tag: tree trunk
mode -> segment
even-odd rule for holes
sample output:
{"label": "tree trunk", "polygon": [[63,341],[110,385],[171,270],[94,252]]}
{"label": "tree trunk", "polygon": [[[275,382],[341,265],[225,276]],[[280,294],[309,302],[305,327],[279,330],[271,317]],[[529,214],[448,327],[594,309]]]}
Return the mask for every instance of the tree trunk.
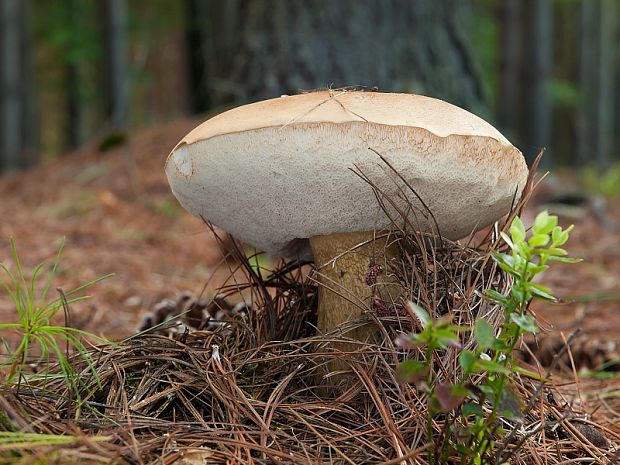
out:
{"label": "tree trunk", "polygon": [[551,133],[552,109],[549,91],[551,73],[553,28],[552,5],[551,0],[530,0],[525,4],[528,12],[526,42],[525,50],[530,51],[524,68],[526,89],[525,102],[525,146],[532,148],[524,154],[529,160],[533,160],[540,149],[547,148],[543,162],[544,166],[549,166],[552,160]]}
{"label": "tree trunk", "polygon": [[32,8],[30,0],[22,0],[22,9],[20,29],[20,51],[21,57],[20,61],[21,87],[21,110],[22,114],[21,119],[22,130],[21,137],[21,158],[20,167],[34,166],[38,161],[39,147],[39,129],[37,109],[37,103],[36,80],[33,63],[33,55]]}
{"label": "tree trunk", "polygon": [[598,77],[597,126],[596,143],[597,153],[597,163],[599,168],[603,169],[608,168],[611,162],[615,129],[615,116],[614,112],[616,76],[618,59],[618,52],[616,38],[618,22],[618,0],[600,0],[599,56]]}
{"label": "tree trunk", "polygon": [[596,97],[598,54],[598,48],[595,40],[599,26],[599,22],[597,0],[582,0],[580,15],[580,61],[579,66],[580,74],[579,78],[580,96],[580,105],[578,117],[578,158],[581,165],[594,161],[596,138],[594,133],[596,126],[597,113],[596,108]]}
{"label": "tree trunk", "polygon": [[1,124],[0,143],[0,170],[16,170],[22,165],[21,151],[23,136],[22,88],[21,73],[22,69],[21,52],[21,34],[20,27],[22,23],[23,5],[21,0],[3,0],[0,4],[0,43],[1,47],[0,56],[0,120]]}
{"label": "tree trunk", "polygon": [[[80,146],[83,142],[84,136],[84,121],[82,95],[82,85],[80,61],[75,58],[75,54],[67,53],[65,57],[65,85],[66,107],[67,120],[66,123],[66,145],[68,149],[73,149]],[[72,37],[79,37],[79,22],[84,12],[78,0],[69,0],[67,13],[68,17],[68,26],[72,32]],[[68,45],[73,48],[76,48],[76,44],[71,41]]]}
{"label": "tree trunk", "polygon": [[188,55],[188,64],[189,92],[190,98],[189,107],[193,113],[205,113],[211,106],[208,84],[212,60],[211,53],[211,20],[209,16],[209,2],[205,0],[186,0],[186,43]]}
{"label": "tree trunk", "polygon": [[106,113],[110,123],[115,128],[125,128],[127,121],[128,98],[127,41],[127,6],[125,0],[102,0],[104,29],[105,65]]}
{"label": "tree trunk", "polygon": [[66,133],[66,145],[68,149],[73,149],[80,146],[83,141],[83,116],[80,87],[81,83],[79,65],[75,62],[70,60],[66,63],[65,76],[66,91],[65,89],[66,101],[67,122]]}
{"label": "tree trunk", "polygon": [[500,16],[501,38],[501,45],[499,79],[498,119],[503,128],[508,128],[514,131],[517,127],[518,115],[518,104],[519,78],[521,67],[521,31],[520,27],[521,19],[521,0],[504,0],[501,5]]}
{"label": "tree trunk", "polygon": [[214,42],[220,46],[213,51],[214,68],[208,82],[211,104],[236,103],[273,97],[286,93],[296,93],[303,89],[352,86],[377,86],[383,91],[415,92],[439,97],[479,113],[486,111],[483,93],[463,28],[463,18],[469,7],[469,2],[450,0],[437,0],[433,2],[416,2],[400,0],[269,0],[248,0],[243,2],[210,2],[208,15],[212,20]]}

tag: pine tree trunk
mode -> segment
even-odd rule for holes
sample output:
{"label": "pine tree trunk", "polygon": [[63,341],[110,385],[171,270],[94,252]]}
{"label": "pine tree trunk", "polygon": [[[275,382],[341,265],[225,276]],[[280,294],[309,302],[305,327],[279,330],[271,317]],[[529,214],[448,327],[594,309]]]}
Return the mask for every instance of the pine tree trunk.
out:
{"label": "pine tree trunk", "polygon": [[[70,53],[65,58],[65,86],[66,108],[67,119],[66,126],[66,146],[69,150],[80,146],[83,142],[84,134],[84,120],[83,113],[81,67],[79,61],[74,58]],[[69,26],[73,33],[77,35],[78,26],[80,18],[84,11],[80,4],[79,0],[69,0],[68,17]]]}
{"label": "pine tree trunk", "polygon": [[598,81],[597,124],[597,163],[599,168],[603,169],[608,168],[612,160],[615,122],[615,116],[614,112],[616,76],[619,50],[617,49],[616,36],[618,29],[618,0],[601,0],[600,8],[599,51]]}
{"label": "pine tree trunk", "polygon": [[39,149],[39,128],[37,110],[37,94],[36,77],[33,64],[33,47],[32,14],[33,8],[30,0],[22,0],[21,8],[20,41],[20,51],[21,57],[20,61],[21,87],[20,97],[21,99],[21,124],[22,128],[21,137],[21,156],[20,167],[34,166],[38,161]]}
{"label": "pine tree trunk", "polygon": [[350,86],[354,85],[377,86],[383,91],[415,92],[440,97],[479,113],[486,111],[483,93],[464,30],[469,5],[467,1],[437,0],[430,2],[416,2],[400,0],[248,0],[243,2],[210,2],[209,15],[212,20],[214,42],[220,47],[213,51],[214,66],[208,81],[211,103],[216,105],[228,102],[236,103],[273,97],[285,93],[296,93],[303,89]]}
{"label": "pine tree trunk", "polygon": [[20,0],[3,0],[0,4],[0,121],[1,128],[0,137],[0,170],[16,170],[22,165],[21,150],[23,137],[22,88],[21,74],[22,66],[20,50],[21,39],[22,9],[23,5]]}
{"label": "pine tree trunk", "polygon": [[549,92],[551,74],[553,26],[552,2],[548,0],[529,0],[526,4],[528,15],[526,19],[527,31],[525,48],[529,53],[524,69],[526,89],[525,104],[525,146],[533,148],[524,154],[530,161],[536,156],[539,150],[543,148],[547,149],[542,163],[548,167],[552,161],[552,154],[550,145],[551,139],[552,110]]}
{"label": "pine tree trunk", "polygon": [[110,124],[116,128],[124,128],[127,122],[128,97],[127,42],[127,9],[126,0],[102,0],[104,29],[105,67],[106,111]]}
{"label": "pine tree trunk", "polygon": [[596,108],[597,93],[596,89],[597,83],[598,49],[595,38],[599,29],[598,0],[582,0],[580,12],[580,61],[579,65],[580,75],[580,105],[578,117],[578,158],[581,165],[594,161],[596,139],[595,132],[597,115]]}
{"label": "pine tree trunk", "polygon": [[188,55],[188,75],[191,100],[188,105],[193,113],[202,113],[208,111],[211,105],[208,86],[209,82],[210,66],[212,62],[211,51],[211,26],[212,22],[209,15],[209,2],[205,0],[186,0],[186,44]]}
{"label": "pine tree trunk", "polygon": [[522,5],[521,0],[504,0],[501,5],[500,15],[501,41],[498,111],[498,118],[502,127],[516,130],[518,118],[518,106],[519,78],[522,60],[520,55],[521,35],[521,25]]}

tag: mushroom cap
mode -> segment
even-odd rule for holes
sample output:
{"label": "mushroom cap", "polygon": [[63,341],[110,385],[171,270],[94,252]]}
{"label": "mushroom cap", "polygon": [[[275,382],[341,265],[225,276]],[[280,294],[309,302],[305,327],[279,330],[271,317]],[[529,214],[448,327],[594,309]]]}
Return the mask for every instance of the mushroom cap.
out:
{"label": "mushroom cap", "polygon": [[[166,173],[173,192],[183,206],[193,214],[211,222],[245,242],[273,255],[307,255],[303,240],[317,235],[391,228],[392,222],[380,205],[371,186],[353,171],[364,174],[381,193],[395,203],[388,210],[404,209],[410,222],[420,231],[436,231],[435,220],[444,238],[459,239],[493,222],[508,212],[526,184],[528,168],[520,151],[489,123],[461,108],[440,100],[419,95],[352,91],[322,91],[272,99],[242,106],[213,117],[193,130],[172,150],[166,162]],[[371,148],[380,154],[399,172],[397,177]],[[417,197],[422,199],[434,217],[434,222]],[[303,250],[293,250],[300,243]]]}

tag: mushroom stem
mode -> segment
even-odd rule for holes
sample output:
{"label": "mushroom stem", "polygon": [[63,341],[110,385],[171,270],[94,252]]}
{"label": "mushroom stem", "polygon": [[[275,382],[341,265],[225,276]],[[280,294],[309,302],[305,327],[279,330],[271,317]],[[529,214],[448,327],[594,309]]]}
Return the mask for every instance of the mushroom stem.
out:
{"label": "mushroom stem", "polygon": [[[319,296],[318,330],[322,334],[330,331],[344,323],[359,318],[375,297],[389,304],[398,301],[403,291],[402,287],[389,272],[389,262],[399,259],[399,251],[393,235],[386,232],[371,232],[339,233],[309,238],[318,272]],[[370,341],[374,333],[368,324],[346,332],[347,337],[361,341]],[[377,280],[375,284],[365,282],[372,265],[379,265],[374,269]],[[344,351],[356,348],[339,344],[338,348]]]}

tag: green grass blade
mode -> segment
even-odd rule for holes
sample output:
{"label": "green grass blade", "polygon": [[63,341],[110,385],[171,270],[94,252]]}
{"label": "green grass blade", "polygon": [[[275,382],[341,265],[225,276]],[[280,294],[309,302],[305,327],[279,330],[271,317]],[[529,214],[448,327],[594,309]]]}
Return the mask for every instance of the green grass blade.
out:
{"label": "green grass blade", "polygon": [[90,281],[72,290],[65,292],[65,295],[68,297],[73,295],[98,283],[106,279],[108,279],[114,276],[114,273],[110,273]]}
{"label": "green grass blade", "polygon": [[[0,432],[0,451],[19,450],[30,449],[40,447],[44,447],[64,445],[69,445],[84,439],[75,436],[67,435],[40,434],[36,433],[8,432]],[[111,436],[104,436],[89,436],[87,441],[100,442],[105,442],[113,440]]]}
{"label": "green grass blade", "polygon": [[46,284],[42,292],[40,297],[38,306],[42,306],[46,299],[52,284],[52,283],[56,276],[62,255],[64,248],[65,243],[65,239],[63,238],[58,249],[54,262],[50,271],[47,277]]}

